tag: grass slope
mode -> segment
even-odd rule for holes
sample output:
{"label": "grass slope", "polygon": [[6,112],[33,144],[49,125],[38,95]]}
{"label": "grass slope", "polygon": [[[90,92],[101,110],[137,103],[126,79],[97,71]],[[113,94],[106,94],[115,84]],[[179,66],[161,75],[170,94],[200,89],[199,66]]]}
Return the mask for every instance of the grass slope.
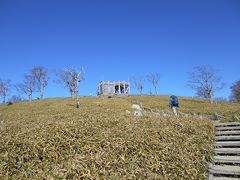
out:
{"label": "grass slope", "polygon": [[[229,102],[223,101],[214,102],[212,105],[209,101],[210,100],[200,98],[184,97],[180,96],[179,98],[180,106],[180,111],[187,113],[193,113],[191,112],[199,113],[207,115],[212,115],[215,111],[223,116],[229,116],[233,114],[237,114],[240,115],[240,104],[238,103]],[[137,101],[142,102],[145,106],[153,108],[162,109],[168,109],[168,102],[169,96],[168,96],[143,95],[145,96],[136,96],[124,97],[131,101]]]}
{"label": "grass slope", "polygon": [[[125,110],[130,108],[132,102],[142,102],[146,107],[167,109],[167,96],[130,96],[119,98],[85,97],[80,97],[81,106],[79,110],[73,106],[77,102],[69,98],[48,99],[29,102],[19,102],[9,106],[5,105],[0,105],[1,112],[0,121],[0,179],[52,179],[70,179],[89,178],[113,179],[205,179],[205,162],[210,158],[212,151],[212,144],[214,137],[214,127],[212,121],[191,118],[171,117],[162,117],[150,114],[145,114],[141,118],[125,115]],[[182,111],[187,112],[192,110],[208,113],[219,110],[223,113],[236,112],[236,107],[227,103],[219,104],[215,107],[202,100],[180,97]],[[226,105],[232,108],[224,109]]]}

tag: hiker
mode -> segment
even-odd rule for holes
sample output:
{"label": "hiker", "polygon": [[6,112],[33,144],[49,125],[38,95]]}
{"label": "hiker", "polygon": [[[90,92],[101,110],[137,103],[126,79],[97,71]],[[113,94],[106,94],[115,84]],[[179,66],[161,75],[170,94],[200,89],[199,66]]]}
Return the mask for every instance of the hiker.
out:
{"label": "hiker", "polygon": [[76,105],[76,108],[79,108],[80,106],[80,102],[78,101]]}
{"label": "hiker", "polygon": [[178,113],[177,110],[178,112],[177,108],[179,107],[179,102],[177,96],[173,95],[171,95],[169,99],[169,106],[173,111],[173,112],[176,117]]}

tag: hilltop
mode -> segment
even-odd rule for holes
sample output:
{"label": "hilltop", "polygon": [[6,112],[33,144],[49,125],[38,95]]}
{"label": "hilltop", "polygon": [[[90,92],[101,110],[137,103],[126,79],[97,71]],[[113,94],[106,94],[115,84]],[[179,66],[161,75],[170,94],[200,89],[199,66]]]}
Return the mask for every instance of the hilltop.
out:
{"label": "hilltop", "polygon": [[[117,178],[124,179],[129,178],[146,179],[204,179],[206,175],[205,172],[205,165],[212,155],[212,145],[214,138],[214,123],[210,120],[191,117],[186,118],[182,117],[163,117],[147,113],[138,118],[132,115],[126,115],[125,110],[131,110],[132,102],[140,102],[146,107],[157,109],[168,109],[168,96],[149,96],[151,95],[139,96],[135,95],[126,97],[80,97],[80,109],[75,108],[76,100],[69,98],[55,98],[40,100],[35,100],[31,102],[25,101],[17,102],[12,105],[0,105],[1,116],[0,117],[0,145],[0,178],[26,179],[29,178],[64,178],[68,179],[81,178]],[[233,113],[239,113],[240,105],[238,104],[226,102],[218,102],[215,104],[211,104],[206,100],[187,97],[180,97],[180,110],[185,113],[197,112],[207,115],[217,112],[224,116],[229,116]]]}

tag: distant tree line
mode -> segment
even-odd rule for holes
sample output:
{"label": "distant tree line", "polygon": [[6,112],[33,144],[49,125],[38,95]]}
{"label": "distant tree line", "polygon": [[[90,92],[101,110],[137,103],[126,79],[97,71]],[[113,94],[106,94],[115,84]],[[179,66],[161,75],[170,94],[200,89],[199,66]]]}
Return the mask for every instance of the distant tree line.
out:
{"label": "distant tree line", "polygon": [[[27,73],[23,76],[23,79],[21,83],[15,85],[11,85],[10,80],[6,80],[0,79],[0,96],[3,100],[3,103],[7,102],[6,101],[6,97],[9,96],[11,87],[13,86],[16,90],[18,92],[23,95],[23,94],[27,96],[28,100],[31,101],[33,97],[32,97],[34,92],[39,92],[39,99],[43,99],[46,86],[48,85],[49,77],[48,72],[46,68],[42,66],[35,66]],[[63,84],[69,91],[71,93],[71,97],[74,98],[78,98],[79,94],[79,88],[80,82],[84,80],[85,79],[84,72],[83,68],[79,69],[69,68],[64,68],[66,69],[61,69],[55,70],[55,74],[58,78],[59,79],[53,82],[55,82],[59,84]],[[19,96],[14,95],[8,100],[13,102],[22,100],[23,99]]]}
{"label": "distant tree line", "polygon": [[[146,78],[142,77],[143,76],[136,77],[132,77],[131,80],[133,87],[134,88],[138,90],[136,91],[138,91],[140,95],[142,95],[144,87],[144,84],[146,80],[153,86],[155,94],[158,94],[158,89],[157,91],[159,84],[160,78],[160,74],[156,72],[151,72],[146,75]],[[150,89],[150,94],[152,94],[151,90]]]}
{"label": "distant tree line", "polygon": [[6,80],[0,79],[0,95],[3,99],[3,103],[7,102],[6,101],[6,97],[8,96],[10,89],[10,80]]}
{"label": "distant tree line", "polygon": [[232,95],[231,93],[230,100],[231,101],[236,102],[240,102],[240,80],[236,81],[230,88],[231,88]]}
{"label": "distant tree line", "polygon": [[[189,73],[189,77],[186,86],[190,88],[195,91],[196,95],[199,97],[208,99],[213,103],[213,98],[216,92],[222,89],[226,84],[222,82],[222,78],[218,74],[217,70],[210,66],[195,66],[192,72]],[[30,101],[32,100],[33,92],[39,92],[40,99],[43,99],[45,90],[48,84],[49,78],[48,72],[46,68],[42,66],[34,66],[28,73],[23,76],[22,82],[13,86],[19,93],[27,96]],[[54,71],[57,78],[54,82],[62,85],[67,88],[70,93],[72,98],[78,98],[79,94],[79,88],[80,84],[85,78],[85,73],[83,68],[78,69],[72,68],[66,68],[62,69],[58,69]],[[131,82],[132,86],[142,95],[145,85],[146,81],[150,83],[154,91],[154,94],[158,94],[159,85],[160,81],[160,74],[156,72],[149,72],[145,78],[141,76],[137,77],[132,77]],[[8,97],[10,93],[10,89],[12,88],[11,81],[9,80],[0,79],[0,96],[5,104],[7,96]],[[240,80],[233,83],[231,87],[230,86],[231,92],[230,101],[236,102],[240,102]],[[14,95],[10,100],[13,101],[18,101],[23,99],[19,96]],[[151,88],[149,94],[153,94]]]}
{"label": "distant tree line", "polygon": [[[193,71],[189,73],[188,82],[187,80],[186,86],[194,90],[198,98],[199,97],[209,99],[212,104],[214,98],[213,98],[216,92],[222,89],[226,86],[226,84],[222,82],[222,78],[218,75],[218,71],[212,67],[210,66],[205,66],[201,65],[193,68]],[[150,72],[144,79],[142,76],[136,77],[132,77],[131,80],[131,84],[132,82],[134,88],[142,95],[142,94],[146,80],[151,83],[152,86],[155,94],[159,94],[157,90],[159,85],[160,77],[159,73],[154,72]],[[230,101],[239,102],[240,102],[240,80],[238,80],[230,87],[231,91]],[[150,88],[150,94],[152,94],[152,90]],[[224,98],[218,98],[218,100],[222,99]]]}

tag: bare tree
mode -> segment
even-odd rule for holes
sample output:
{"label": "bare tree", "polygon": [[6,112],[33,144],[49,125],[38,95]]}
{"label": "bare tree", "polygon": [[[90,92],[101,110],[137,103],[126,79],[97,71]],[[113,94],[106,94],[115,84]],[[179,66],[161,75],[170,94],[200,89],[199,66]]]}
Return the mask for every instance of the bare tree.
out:
{"label": "bare tree", "polygon": [[239,80],[235,82],[230,88],[232,92],[230,99],[232,101],[236,102],[240,102],[240,80]]}
{"label": "bare tree", "polygon": [[85,80],[85,73],[83,67],[79,70],[77,70],[70,68],[72,69],[68,69],[68,70],[73,78],[75,82],[75,95],[77,98],[78,100],[79,92],[79,86],[81,81]]}
{"label": "bare tree", "polygon": [[72,78],[70,73],[65,69],[66,70],[59,69],[55,71],[56,76],[59,78],[59,79],[55,81],[56,83],[60,84],[64,84],[67,89],[68,87],[69,92],[70,91],[72,99],[74,96],[74,82]]}
{"label": "bare tree", "polygon": [[137,89],[139,92],[141,96],[142,94],[142,92],[144,88],[144,79],[141,77],[136,78],[138,77],[132,77],[132,81],[133,87]]}
{"label": "bare tree", "polygon": [[160,75],[161,74],[152,72],[147,75],[147,80],[153,85],[155,92],[155,94],[158,94],[157,89],[157,87],[159,83],[160,77]]}
{"label": "bare tree", "polygon": [[11,102],[16,102],[24,100],[20,97],[21,96],[14,95],[8,100]]}
{"label": "bare tree", "polygon": [[189,74],[189,79],[187,83],[187,86],[196,91],[196,94],[200,97],[206,98],[210,99],[211,103],[213,102],[213,97],[215,92],[222,89],[223,88],[225,84],[221,82],[221,77],[217,75],[217,71],[213,68],[210,66],[196,66],[195,68],[194,66],[194,71]]}
{"label": "bare tree", "polygon": [[23,93],[27,95],[29,100],[31,101],[32,99],[32,95],[36,88],[35,79],[33,75],[31,74],[27,74],[29,75],[25,75],[24,78],[23,83],[21,83],[15,86],[17,91],[20,93]]}
{"label": "bare tree", "polygon": [[43,96],[44,90],[48,83],[48,78],[49,80],[47,71],[44,67],[40,66],[37,66],[35,67],[31,70],[31,72],[34,77],[36,85],[37,90],[40,92],[40,98],[43,99]]}
{"label": "bare tree", "polygon": [[58,76],[59,80],[55,81],[58,83],[61,83],[65,85],[69,90],[72,98],[76,97],[78,100],[79,90],[79,86],[81,81],[85,80],[85,73],[83,68],[82,68],[79,70],[71,68],[67,68],[63,70],[61,69],[60,69],[55,72],[56,76]]}
{"label": "bare tree", "polygon": [[0,79],[0,95],[3,99],[3,103],[7,102],[6,101],[6,97],[8,96],[10,89],[10,80],[4,80]]}

